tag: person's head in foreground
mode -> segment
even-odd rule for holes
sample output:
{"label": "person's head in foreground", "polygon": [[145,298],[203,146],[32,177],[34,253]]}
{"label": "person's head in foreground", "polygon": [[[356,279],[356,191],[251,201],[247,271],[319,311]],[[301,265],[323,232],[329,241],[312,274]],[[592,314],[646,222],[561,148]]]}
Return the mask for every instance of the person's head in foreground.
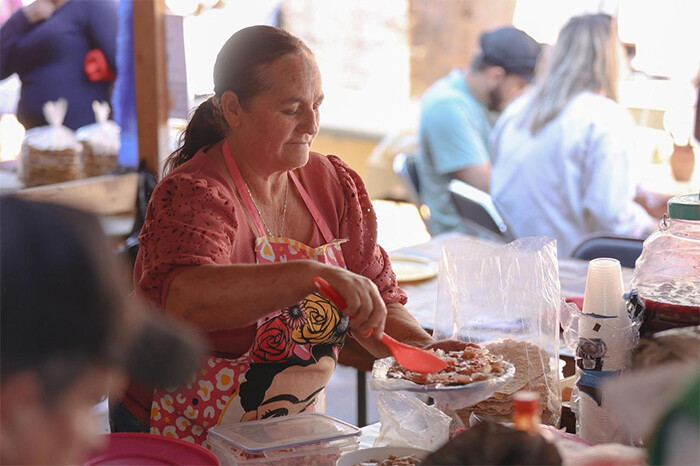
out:
{"label": "person's head in foreground", "polygon": [[311,51],[301,40],[282,29],[265,26],[253,26],[237,32],[225,43],[217,56],[214,71],[215,95],[198,107],[183,136],[182,145],[168,161],[167,168],[173,169],[192,158],[199,149],[228,137],[233,147],[245,146],[250,153],[267,154],[264,162],[269,170],[291,170],[305,165],[308,160],[310,147],[319,129],[319,109],[324,97],[321,85],[321,75]]}
{"label": "person's head in foreground", "polygon": [[480,47],[480,52],[471,64],[468,79],[472,90],[477,94],[484,93],[482,100],[490,110],[500,112],[513,100],[520,95],[533,78],[540,53],[541,47],[537,42],[524,32],[512,27],[504,27],[481,35],[479,43]]}
{"label": "person's head in foreground", "polygon": [[529,111],[529,125],[534,135],[548,123],[557,117],[572,98],[585,91],[601,94],[617,102],[622,47],[618,39],[614,21],[610,16],[602,14],[573,17],[562,29],[556,43],[543,64],[542,72],[536,79],[535,88]]}
{"label": "person's head in foreground", "polygon": [[4,197],[0,199],[0,223],[2,227],[0,251],[0,330],[0,462],[4,464],[63,464],[84,461],[86,455],[104,440],[100,434],[92,407],[112,391],[123,386],[128,376],[148,382],[172,385],[182,384],[195,368],[198,357],[198,343],[180,329],[127,306],[126,295],[119,282],[107,243],[96,217],[68,207]]}

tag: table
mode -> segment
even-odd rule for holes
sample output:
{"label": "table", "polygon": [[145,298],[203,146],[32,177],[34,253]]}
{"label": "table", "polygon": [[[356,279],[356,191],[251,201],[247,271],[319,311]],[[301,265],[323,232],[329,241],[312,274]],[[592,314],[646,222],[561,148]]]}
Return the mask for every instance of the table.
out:
{"label": "table", "polygon": [[[429,331],[433,329],[435,319],[438,281],[437,277],[431,279],[414,283],[399,283],[407,293],[409,299],[406,307],[418,321],[422,327]],[[358,426],[363,427],[366,423],[366,372],[371,370],[375,358],[353,339],[346,339],[346,343],[340,354],[339,362],[344,365],[351,366],[357,369]],[[588,262],[575,259],[561,258],[559,262],[559,268],[562,297],[582,296],[585,290]],[[472,239],[476,241],[488,241],[460,233],[449,233],[443,235],[439,235],[424,243],[418,245],[397,249],[389,254],[415,256],[439,262],[443,245],[448,242],[460,239]],[[623,277],[624,283],[629,284],[632,277],[633,269],[623,268]]]}

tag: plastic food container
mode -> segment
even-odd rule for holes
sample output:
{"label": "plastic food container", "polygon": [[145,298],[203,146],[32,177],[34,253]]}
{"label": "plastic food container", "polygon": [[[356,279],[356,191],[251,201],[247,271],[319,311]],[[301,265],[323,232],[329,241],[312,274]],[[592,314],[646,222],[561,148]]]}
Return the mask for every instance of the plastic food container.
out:
{"label": "plastic food container", "polygon": [[208,433],[207,441],[209,449],[225,464],[263,465],[307,465],[311,466],[334,465],[342,453],[358,449],[360,432],[357,427],[325,415],[316,413],[307,413],[297,415],[233,424],[221,425],[211,428]]}

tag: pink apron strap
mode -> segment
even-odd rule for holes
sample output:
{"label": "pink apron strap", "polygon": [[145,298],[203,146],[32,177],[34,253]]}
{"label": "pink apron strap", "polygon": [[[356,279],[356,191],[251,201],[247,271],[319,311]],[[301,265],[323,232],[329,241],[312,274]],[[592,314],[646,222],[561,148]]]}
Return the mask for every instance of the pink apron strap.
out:
{"label": "pink apron strap", "polygon": [[[265,236],[265,229],[263,225],[254,203],[247,188],[247,184],[244,180],[237,164],[231,153],[228,141],[224,141],[222,148],[225,161],[235,185],[256,228],[258,237]],[[289,174],[322,234],[327,244],[335,239],[328,226],[316,205],[310,197],[307,192],[294,173],[290,171]]]}
{"label": "pink apron strap", "polygon": [[265,229],[253,201],[247,188],[247,184],[243,178],[238,166],[230,151],[228,140],[223,142],[222,149],[224,159],[237,190],[248,212],[249,216],[252,220],[257,230],[256,235],[258,237],[265,236]]}
{"label": "pink apron strap", "polygon": [[295,173],[290,171],[289,173],[292,180],[296,186],[301,196],[315,221],[321,232],[326,243],[330,243],[335,239],[322,215],[316,205],[311,198],[296,176]]}

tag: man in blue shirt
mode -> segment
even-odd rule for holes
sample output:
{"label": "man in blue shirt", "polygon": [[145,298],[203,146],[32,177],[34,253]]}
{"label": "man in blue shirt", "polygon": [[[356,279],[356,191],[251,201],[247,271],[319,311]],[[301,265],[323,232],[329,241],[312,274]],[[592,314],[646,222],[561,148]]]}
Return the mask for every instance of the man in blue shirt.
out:
{"label": "man in blue shirt", "polygon": [[423,97],[419,131],[420,149],[417,159],[422,201],[430,208],[431,215],[429,225],[432,234],[463,230],[463,224],[449,197],[448,185],[451,179],[459,179],[485,192],[489,191],[491,160],[489,148],[489,136],[495,119],[490,112],[501,112],[508,103],[521,94],[525,87],[532,79],[541,46],[524,32],[509,26],[483,34],[480,39],[480,52],[467,69],[456,69],[430,87]]}

